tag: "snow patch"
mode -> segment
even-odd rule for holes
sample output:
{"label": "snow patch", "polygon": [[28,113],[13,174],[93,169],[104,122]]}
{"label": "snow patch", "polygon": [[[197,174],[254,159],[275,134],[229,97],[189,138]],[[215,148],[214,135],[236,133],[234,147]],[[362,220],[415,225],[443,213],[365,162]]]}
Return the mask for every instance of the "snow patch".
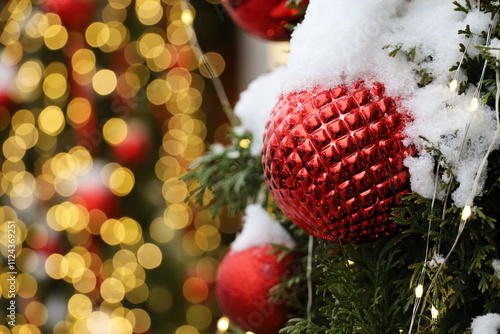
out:
{"label": "snow patch", "polygon": [[247,90],[241,93],[240,98],[235,107],[234,111],[241,121],[243,125],[234,131],[241,134],[246,130],[250,132],[253,138],[251,144],[250,149],[253,156],[260,155],[263,142],[263,137],[266,123],[272,110],[279,100],[280,94],[286,67],[279,67],[267,74],[261,76],[256,79],[248,86]]}
{"label": "snow patch", "polygon": [[279,244],[291,248],[295,248],[295,243],[284,227],[277,221],[273,220],[266,210],[256,203],[251,205],[247,206],[245,214],[243,228],[231,245],[230,248],[235,251],[243,251],[252,247],[263,247],[269,244]]}

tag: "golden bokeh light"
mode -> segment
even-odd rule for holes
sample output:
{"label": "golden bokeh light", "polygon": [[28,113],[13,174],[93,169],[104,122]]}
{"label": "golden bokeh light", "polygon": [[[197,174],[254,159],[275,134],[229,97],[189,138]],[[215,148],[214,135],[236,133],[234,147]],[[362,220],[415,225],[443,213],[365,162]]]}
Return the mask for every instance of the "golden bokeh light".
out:
{"label": "golden bokeh light", "polygon": [[107,329],[109,328],[110,324],[110,319],[109,315],[104,312],[100,311],[95,311],[91,313],[87,319],[87,327],[91,334],[96,334],[107,333]]}
{"label": "golden bokeh light", "polygon": [[35,61],[28,61],[23,63],[19,69],[17,75],[16,80],[17,88],[23,92],[28,93],[32,91],[36,88],[40,81],[42,77],[43,71],[42,66],[39,62]]}
{"label": "golden bokeh light", "polygon": [[38,124],[41,130],[45,133],[51,136],[55,136],[59,134],[63,129],[65,125],[65,119],[64,115],[62,111],[59,107],[55,106],[48,106],[41,112],[38,118]]}
{"label": "golden bokeh light", "polygon": [[117,279],[113,278],[106,278],[102,283],[100,289],[100,294],[104,300],[110,303],[118,303],[124,298],[125,294],[125,289],[123,283]]}
{"label": "golden bokeh light", "polygon": [[85,319],[89,317],[92,312],[92,303],[90,299],[86,295],[80,294],[75,294],[68,300],[68,314],[77,319]]}
{"label": "golden bokeh light", "polygon": [[225,62],[222,56],[215,52],[209,52],[204,55],[200,61],[199,66],[200,72],[203,76],[207,78],[216,77],[220,76],[223,72],[225,68]]}
{"label": "golden bokeh light", "polygon": [[105,23],[99,22],[95,22],[88,26],[85,32],[85,37],[88,44],[93,47],[98,48],[104,46],[108,41],[110,37],[110,32],[109,28]]}
{"label": "golden bokeh light", "polygon": [[47,321],[48,317],[48,310],[42,303],[34,301],[28,304],[25,309],[25,315],[28,321],[32,324],[39,327],[43,326]]}
{"label": "golden bokeh light", "polygon": [[127,136],[128,128],[127,123],[123,119],[119,118],[111,118],[104,124],[103,129],[103,135],[106,142],[111,145],[118,145],[123,142]]}
{"label": "golden bokeh light", "polygon": [[190,208],[186,204],[182,203],[172,204],[167,207],[164,212],[164,218],[167,225],[171,228],[175,230],[182,229],[186,227],[191,223],[192,217],[192,213]]}
{"label": "golden bokeh light", "polygon": [[100,95],[107,95],[113,92],[117,85],[117,79],[116,74],[112,71],[107,69],[103,69],[98,71],[94,76],[92,80],[92,85],[95,91]]}
{"label": "golden bokeh light", "polygon": [[135,183],[135,179],[134,175],[130,169],[121,167],[115,169],[111,174],[109,180],[109,187],[112,192],[118,196],[125,196],[129,194],[133,188]]}
{"label": "golden bokeh light", "polygon": [[68,122],[73,128],[80,128],[87,123],[92,112],[92,108],[90,103],[86,98],[77,97],[70,101],[67,108],[66,114]]}
{"label": "golden bokeh light", "polygon": [[66,93],[67,89],[67,80],[62,74],[58,73],[51,73],[44,79],[43,84],[43,90],[46,96],[51,99],[55,100],[61,97]]}
{"label": "golden bokeh light", "polygon": [[109,2],[110,6],[116,9],[124,9],[130,4],[132,0],[109,0]]}
{"label": "golden bokeh light", "polygon": [[136,308],[131,310],[132,311],[128,314],[132,313],[135,319],[135,323],[133,327],[134,334],[135,333],[143,333],[147,331],[151,326],[151,319],[148,313],[144,310],[139,308]]}
{"label": "golden bokeh light", "polygon": [[193,305],[189,307],[186,313],[186,319],[188,324],[191,325],[199,330],[203,330],[208,328],[212,322],[212,313],[210,309],[206,305],[196,304],[198,305]]}
{"label": "golden bokeh light", "polygon": [[183,286],[183,293],[185,298],[192,303],[200,303],[204,301],[208,296],[209,291],[208,286],[204,280],[200,278],[196,277],[191,277],[186,280]]}
{"label": "golden bokeh light", "polygon": [[180,327],[175,331],[175,334],[199,334],[199,332],[195,327],[188,325],[184,325]]}
{"label": "golden bokeh light", "polygon": [[157,217],[149,226],[149,233],[154,240],[158,243],[167,243],[173,239],[174,237],[174,230],[166,224],[163,218],[161,217]]}
{"label": "golden bokeh light", "polygon": [[167,102],[171,95],[171,89],[170,85],[166,80],[160,79],[156,79],[150,83],[147,88],[147,94],[148,100],[152,103],[156,105],[161,105]]}
{"label": "golden bokeh light", "polygon": [[45,45],[51,50],[55,50],[63,48],[66,44],[68,40],[68,33],[65,27],[61,25],[52,25],[46,29],[43,34],[44,40]]}
{"label": "golden bokeh light", "polygon": [[157,267],[161,264],[162,260],[162,255],[161,251],[158,246],[150,243],[146,243],[140,247],[137,253],[137,258],[140,265],[147,269],[152,269]]}
{"label": "golden bokeh light", "polygon": [[83,48],[76,51],[71,58],[72,70],[81,75],[90,73],[95,70],[96,58],[93,50]]}
{"label": "golden bokeh light", "polygon": [[136,2],[136,10],[137,16],[142,24],[147,25],[153,25],[159,22],[163,15],[163,9],[159,0],[140,0]]}
{"label": "golden bokeh light", "polygon": [[23,273],[16,277],[19,284],[19,286],[18,295],[23,298],[28,299],[34,297],[35,295],[38,291],[38,285],[37,281],[34,276],[24,273]]}

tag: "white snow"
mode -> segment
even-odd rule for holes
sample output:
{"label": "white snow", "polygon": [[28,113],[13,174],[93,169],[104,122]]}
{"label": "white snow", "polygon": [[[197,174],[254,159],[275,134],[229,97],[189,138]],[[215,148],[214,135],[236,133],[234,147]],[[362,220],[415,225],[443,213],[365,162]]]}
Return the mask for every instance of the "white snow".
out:
{"label": "white snow", "polygon": [[[347,1],[333,0],[311,0],[304,20],[292,34],[289,59],[284,79],[283,90],[284,94],[296,91],[309,90],[319,85],[328,88],[360,79],[367,81],[379,81],[385,85],[387,95],[401,98],[401,108],[409,111],[414,121],[406,127],[406,144],[413,143],[419,151],[418,157],[406,159],[405,164],[409,169],[412,190],[430,198],[433,193],[434,160],[424,149],[427,144],[420,136],[427,138],[431,144],[439,148],[447,161],[452,167],[460,186],[452,195],[454,204],[460,207],[464,205],[472,190],[473,181],[481,161],[493,137],[495,129],[494,112],[490,108],[481,106],[474,114],[468,136],[468,143],[459,157],[459,152],[464,136],[466,123],[471,116],[469,110],[475,87],[470,87],[465,94],[460,95],[450,92],[448,85],[457,73],[448,70],[460,60],[459,43],[467,45],[468,39],[457,32],[469,25],[475,36],[488,29],[491,17],[474,9],[468,14],[456,11],[452,1],[418,0],[409,1],[391,0],[382,1],[368,0]],[[432,74],[434,81],[423,88],[418,87],[420,78],[416,73],[422,67]],[[468,50],[470,55],[478,54],[475,46],[485,42],[474,36]],[[389,57],[388,53],[401,42],[404,46],[395,57]],[[415,61],[409,61],[405,51],[416,46]],[[465,80],[462,69],[458,81]],[[475,195],[481,190],[481,183]],[[392,47],[383,49],[387,44]]]}
{"label": "white snow", "polygon": [[278,67],[273,71],[259,77],[248,86],[247,90],[241,93],[240,98],[234,109],[236,114],[242,122],[242,126],[234,130],[238,133],[242,133],[246,130],[252,134],[253,139],[250,148],[252,155],[256,156],[260,155],[263,142],[262,143],[266,123],[273,108],[278,102],[285,72],[285,67]]}
{"label": "white snow", "polygon": [[272,217],[259,204],[253,204],[246,207],[243,228],[231,245],[230,248],[235,251],[243,251],[255,246],[262,247],[271,244],[276,244],[283,245],[289,248],[295,247],[295,243],[284,227],[282,227],[280,223],[272,219]]}
{"label": "white snow", "polygon": [[471,330],[472,334],[497,334],[500,327],[500,314],[492,313],[488,313],[488,314],[474,318],[471,324]]}
{"label": "white snow", "polygon": [[495,274],[500,280],[500,260],[496,259],[495,258],[492,262],[492,268],[494,269],[495,273]]}

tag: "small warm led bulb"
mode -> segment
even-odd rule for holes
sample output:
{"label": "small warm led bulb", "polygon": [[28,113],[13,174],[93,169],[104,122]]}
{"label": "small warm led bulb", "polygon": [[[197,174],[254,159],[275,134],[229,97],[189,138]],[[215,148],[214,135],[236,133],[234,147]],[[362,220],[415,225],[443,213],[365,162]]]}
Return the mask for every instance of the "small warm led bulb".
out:
{"label": "small warm led bulb", "polygon": [[218,330],[223,333],[227,331],[229,327],[229,320],[227,317],[223,317],[218,320],[217,325]]}
{"label": "small warm led bulb", "polygon": [[424,285],[420,284],[415,288],[415,294],[417,298],[421,298],[423,294],[423,286]]}
{"label": "small warm led bulb", "polygon": [[438,314],[439,316],[439,311],[436,309],[434,305],[432,305],[431,311],[431,315],[433,320],[437,320]]}
{"label": "small warm led bulb", "polygon": [[462,220],[466,220],[470,217],[471,213],[471,207],[467,205],[468,206],[465,206],[462,212],[461,220],[462,218]]}
{"label": "small warm led bulb", "polygon": [[193,19],[193,15],[191,11],[192,10],[187,9],[182,12],[181,17],[182,22],[186,24],[190,24],[192,23],[194,18]]}
{"label": "small warm led bulb", "polygon": [[456,79],[455,79],[451,81],[450,86],[450,90],[451,92],[455,92],[457,87],[458,83]]}
{"label": "small warm led bulb", "polygon": [[470,106],[470,111],[473,112],[477,110],[478,106],[478,100],[477,98],[473,98],[471,101]]}

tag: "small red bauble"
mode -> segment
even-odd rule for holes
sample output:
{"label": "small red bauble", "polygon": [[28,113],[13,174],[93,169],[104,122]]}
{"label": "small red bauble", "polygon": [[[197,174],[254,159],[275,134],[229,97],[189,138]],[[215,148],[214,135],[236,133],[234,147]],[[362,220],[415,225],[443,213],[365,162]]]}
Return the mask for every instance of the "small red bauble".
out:
{"label": "small red bauble", "polygon": [[286,0],[222,0],[222,3],[233,20],[236,24],[249,33],[257,37],[273,41],[285,41],[290,39],[290,32],[286,25],[290,23],[296,23],[301,17],[296,15],[297,9],[290,9],[286,7]]}
{"label": "small red bauble", "polygon": [[327,90],[318,87],[311,92],[294,93],[282,96],[272,112],[265,131],[262,158],[265,180],[278,206],[293,222],[313,236],[333,242],[352,243],[373,240],[401,230],[399,226],[389,219],[391,208],[400,203],[398,196],[409,192],[409,177],[402,160],[411,150],[402,145],[402,131],[405,119],[403,113],[397,111],[398,101],[384,95],[384,86],[378,82],[369,86],[359,82],[349,85],[343,85]]}
{"label": "small red bauble", "polygon": [[216,290],[220,305],[225,314],[242,329],[259,334],[276,334],[286,323],[288,316],[285,300],[281,300],[276,303],[268,302],[269,290],[279,283],[279,277],[290,276],[290,255],[278,263],[277,254],[269,255],[273,248],[268,245],[263,247],[255,246],[242,251],[230,250],[223,259],[219,267]]}
{"label": "small red bauble", "polygon": [[82,31],[93,19],[94,13],[96,8],[96,4],[95,0],[45,0],[41,4],[45,11],[57,14],[61,19],[62,25],[66,27],[69,30]]}
{"label": "small red bauble", "polygon": [[124,140],[118,144],[110,146],[112,153],[116,160],[126,166],[132,168],[138,168],[147,163],[151,155],[152,147],[151,137],[146,127],[141,123],[129,121],[131,122],[127,122],[127,134]]}

